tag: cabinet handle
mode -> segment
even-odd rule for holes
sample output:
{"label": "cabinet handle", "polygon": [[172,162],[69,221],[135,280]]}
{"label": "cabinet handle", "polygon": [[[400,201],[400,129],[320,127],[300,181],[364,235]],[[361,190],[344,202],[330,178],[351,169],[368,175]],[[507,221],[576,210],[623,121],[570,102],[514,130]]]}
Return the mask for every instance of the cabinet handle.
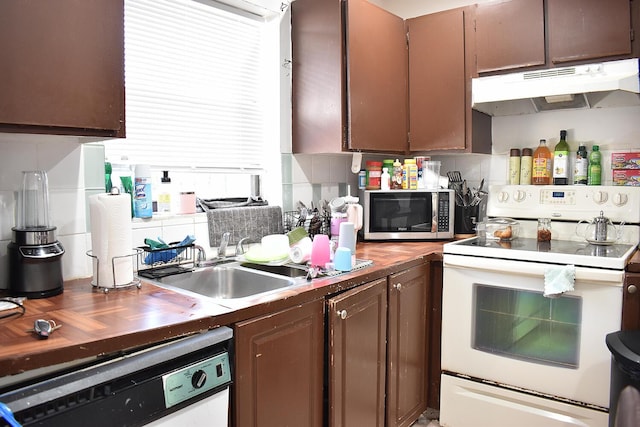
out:
{"label": "cabinet handle", "polygon": [[400,283],[398,283],[392,286],[397,290],[400,291],[402,287],[402,284]]}
{"label": "cabinet handle", "polygon": [[638,289],[636,285],[629,285],[627,288],[627,292],[630,294],[632,294],[636,293]]}
{"label": "cabinet handle", "polygon": [[340,310],[342,311],[337,311],[337,316],[338,314],[339,318],[343,320],[347,318],[347,311],[345,310]]}

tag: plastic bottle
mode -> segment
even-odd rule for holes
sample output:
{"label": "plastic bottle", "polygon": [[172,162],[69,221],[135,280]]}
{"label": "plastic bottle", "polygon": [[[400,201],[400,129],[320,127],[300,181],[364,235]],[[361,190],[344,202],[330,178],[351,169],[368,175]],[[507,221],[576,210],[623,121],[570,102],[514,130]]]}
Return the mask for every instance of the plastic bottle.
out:
{"label": "plastic bottle", "polygon": [[134,184],[134,192],[133,196],[134,202],[134,216],[138,218],[151,218],[153,214],[152,189],[151,186],[151,171],[149,165],[136,165],[134,175],[135,173]]}
{"label": "plastic bottle", "polygon": [[158,196],[158,204],[157,209],[159,213],[170,213],[172,209],[171,179],[169,176],[169,171],[163,171],[163,176],[161,177],[161,181],[160,188]]}
{"label": "plastic bottle", "polygon": [[567,185],[569,182],[569,147],[566,141],[567,130],[560,130],[560,141],[556,145],[554,150],[553,169],[553,185]]}
{"label": "plastic bottle", "polygon": [[532,165],[532,161],[533,151],[529,148],[523,148],[522,153],[520,164],[520,185],[530,185],[531,183]]}
{"label": "plastic bottle", "polygon": [[532,184],[537,185],[546,185],[551,184],[552,180],[551,168],[552,160],[552,155],[546,144],[546,140],[541,138],[539,145],[534,152],[532,168]]}
{"label": "plastic bottle", "polygon": [[598,145],[593,145],[592,150],[589,156],[588,182],[588,185],[601,185],[601,155]]}
{"label": "plastic bottle", "polygon": [[416,160],[414,159],[405,159],[404,164],[403,178],[402,185],[402,189],[416,190],[418,188],[417,175],[418,174]]}
{"label": "plastic bottle", "polygon": [[509,166],[509,185],[515,185],[520,184],[520,172],[521,166],[520,149],[516,148],[512,148],[510,151]]}
{"label": "plastic bottle", "polygon": [[388,168],[384,166],[383,171],[381,177],[381,190],[386,190],[384,191],[390,190],[390,175],[388,172]]}
{"label": "plastic bottle", "polygon": [[112,182],[112,164],[109,162],[105,162],[105,189],[107,193],[110,193],[113,185]]}
{"label": "plastic bottle", "polygon": [[397,158],[393,164],[393,172],[391,178],[391,186],[390,184],[391,189],[402,189],[403,169],[402,165]]}
{"label": "plastic bottle", "polygon": [[577,185],[586,185],[588,182],[588,178],[589,160],[586,148],[583,144],[580,144],[575,158],[574,171],[573,183]]}
{"label": "plastic bottle", "polygon": [[361,169],[359,172],[358,179],[358,185],[359,189],[364,190],[366,187],[366,171],[365,169]]}

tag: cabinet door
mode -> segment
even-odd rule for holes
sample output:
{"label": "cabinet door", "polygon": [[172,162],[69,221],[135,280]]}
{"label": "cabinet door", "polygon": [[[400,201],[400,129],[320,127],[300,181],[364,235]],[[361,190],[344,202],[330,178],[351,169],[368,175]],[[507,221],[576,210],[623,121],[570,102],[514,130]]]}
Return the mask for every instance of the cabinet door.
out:
{"label": "cabinet door", "polygon": [[459,8],[413,18],[407,21],[410,44],[409,57],[409,82],[410,92],[409,147],[412,152],[456,151],[460,152],[491,153],[491,117],[471,109],[471,81],[475,68],[473,63],[474,49],[471,8]]}
{"label": "cabinet door", "polygon": [[365,0],[348,0],[346,4],[347,85],[349,149],[376,151],[395,151],[404,152],[407,147],[408,116],[407,57],[408,53],[405,26],[403,19]]}
{"label": "cabinet door", "polygon": [[322,426],[323,396],[324,316],[324,300],[318,300],[306,304],[237,324],[235,330],[235,368],[233,410],[236,426],[280,427],[285,426]]}
{"label": "cabinet door", "polygon": [[629,0],[547,0],[548,16],[549,56],[551,63],[558,63],[616,56],[629,55],[631,51],[631,16]]}
{"label": "cabinet door", "polygon": [[0,126],[5,130],[43,132],[82,135],[124,136],[124,8],[122,0],[90,0],[84,1],[64,0],[52,1],[22,0],[0,2],[0,53],[2,57],[0,64]]}
{"label": "cabinet door", "polygon": [[343,293],[328,300],[328,380],[329,416],[328,425],[335,427],[349,427],[354,426],[383,427],[385,423],[385,393],[387,306],[387,278],[378,280]]}
{"label": "cabinet door", "polygon": [[424,264],[390,276],[388,292],[388,330],[387,377],[387,426],[410,426],[427,408],[428,357],[429,349],[428,339],[429,335],[428,311],[429,305],[428,264]]}
{"label": "cabinet door", "polygon": [[626,273],[623,290],[623,304],[622,321],[621,330],[640,330],[640,273]]}
{"label": "cabinet door", "polygon": [[477,69],[478,73],[517,68],[545,64],[544,15],[543,0],[509,0],[500,2],[482,3],[477,5],[476,14],[476,41]]}

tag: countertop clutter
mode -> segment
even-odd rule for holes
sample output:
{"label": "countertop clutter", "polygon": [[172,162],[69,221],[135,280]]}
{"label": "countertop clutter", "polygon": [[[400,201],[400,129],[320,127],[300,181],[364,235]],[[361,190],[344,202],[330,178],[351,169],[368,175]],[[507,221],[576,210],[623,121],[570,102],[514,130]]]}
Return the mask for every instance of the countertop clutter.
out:
{"label": "countertop clutter", "polygon": [[[24,301],[25,315],[0,320],[0,378],[31,370],[73,361],[104,356],[197,333],[310,301],[369,282],[423,262],[427,257],[439,257],[443,242],[400,242],[384,243],[358,243],[357,258],[373,260],[372,266],[335,277],[314,279],[307,285],[270,296],[262,302],[232,309],[215,304],[205,297],[199,298],[168,290],[143,281],[140,289],[135,287],[123,288],[104,293],[92,287],[90,278],[71,281],[64,284],[64,292],[54,297]],[[32,331],[36,319],[54,320],[59,327],[45,340]]]}

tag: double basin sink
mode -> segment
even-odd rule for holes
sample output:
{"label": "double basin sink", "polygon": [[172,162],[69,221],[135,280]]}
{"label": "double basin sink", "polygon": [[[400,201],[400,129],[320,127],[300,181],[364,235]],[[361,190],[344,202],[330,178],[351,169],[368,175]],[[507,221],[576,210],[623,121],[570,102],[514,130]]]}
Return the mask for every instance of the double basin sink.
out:
{"label": "double basin sink", "polygon": [[154,279],[144,279],[162,287],[195,293],[212,299],[222,305],[264,297],[276,292],[297,287],[309,283],[306,279],[307,270],[304,266],[292,265],[269,265],[246,263],[235,261],[219,261],[209,265],[197,268],[193,270]]}

